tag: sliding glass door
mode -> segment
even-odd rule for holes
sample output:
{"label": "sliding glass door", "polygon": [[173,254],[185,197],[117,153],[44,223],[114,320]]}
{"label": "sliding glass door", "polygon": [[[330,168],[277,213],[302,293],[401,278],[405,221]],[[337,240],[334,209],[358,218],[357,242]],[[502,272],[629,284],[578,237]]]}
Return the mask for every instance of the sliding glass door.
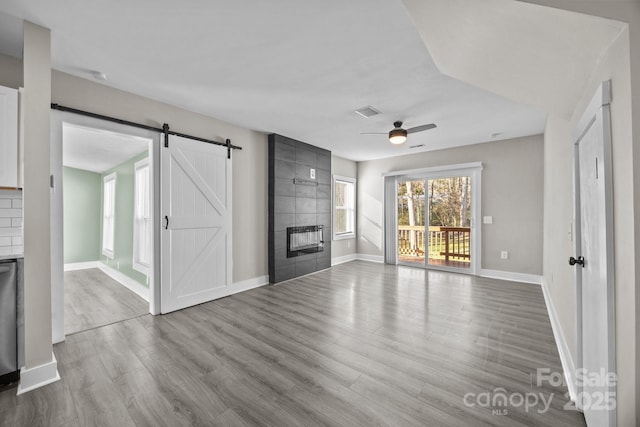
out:
{"label": "sliding glass door", "polygon": [[398,200],[397,204],[398,208],[398,261],[402,263],[417,264],[424,264],[425,258],[425,180],[410,180],[404,181],[400,180],[398,184],[397,192]]}
{"label": "sliding glass door", "polygon": [[473,196],[473,173],[462,173],[451,176],[429,176],[407,179],[401,177],[397,178],[397,260],[399,264],[450,269],[471,270],[474,261],[472,219],[475,212]]}
{"label": "sliding glass door", "polygon": [[467,175],[454,177],[431,179],[426,180],[428,222],[427,237],[427,265],[469,269],[471,264],[471,178]]}

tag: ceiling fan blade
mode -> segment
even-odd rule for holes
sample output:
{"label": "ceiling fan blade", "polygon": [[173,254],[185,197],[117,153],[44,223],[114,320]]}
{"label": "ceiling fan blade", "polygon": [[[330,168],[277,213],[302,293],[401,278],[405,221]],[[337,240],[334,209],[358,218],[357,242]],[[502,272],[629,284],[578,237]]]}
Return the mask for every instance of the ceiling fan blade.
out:
{"label": "ceiling fan blade", "polygon": [[386,135],[389,133],[387,132],[364,132],[359,134],[363,135]]}
{"label": "ceiling fan blade", "polygon": [[414,127],[406,130],[408,134],[424,131],[438,127],[435,124],[431,123],[432,124],[427,124],[419,126]]}

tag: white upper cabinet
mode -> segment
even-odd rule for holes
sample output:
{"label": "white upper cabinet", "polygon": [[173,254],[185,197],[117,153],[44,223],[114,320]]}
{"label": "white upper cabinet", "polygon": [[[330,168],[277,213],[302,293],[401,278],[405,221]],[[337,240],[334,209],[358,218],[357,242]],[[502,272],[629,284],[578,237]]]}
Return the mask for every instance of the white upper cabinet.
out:
{"label": "white upper cabinet", "polygon": [[18,145],[18,91],[14,89],[0,86],[0,187],[10,187],[15,188],[19,187],[19,168]]}

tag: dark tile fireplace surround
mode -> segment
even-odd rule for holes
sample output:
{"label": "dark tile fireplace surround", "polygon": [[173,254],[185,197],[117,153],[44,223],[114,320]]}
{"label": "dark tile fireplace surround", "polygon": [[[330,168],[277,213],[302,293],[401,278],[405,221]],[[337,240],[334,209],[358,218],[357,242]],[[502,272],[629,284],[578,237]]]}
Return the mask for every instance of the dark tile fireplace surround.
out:
{"label": "dark tile fireplace surround", "polygon": [[269,279],[272,284],[331,267],[331,152],[311,145],[276,134],[271,134],[268,139],[269,143],[269,226],[268,235],[269,257]]}

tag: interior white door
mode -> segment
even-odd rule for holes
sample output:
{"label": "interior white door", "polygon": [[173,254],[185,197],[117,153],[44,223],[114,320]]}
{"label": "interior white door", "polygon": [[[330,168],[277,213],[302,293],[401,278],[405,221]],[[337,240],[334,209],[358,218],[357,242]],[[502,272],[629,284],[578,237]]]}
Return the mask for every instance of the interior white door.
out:
{"label": "interior white door", "polygon": [[162,227],[161,234],[161,312],[166,313],[202,303],[231,294],[232,264],[232,249],[231,232],[232,228],[231,205],[231,160],[227,158],[227,148],[170,135],[168,147],[161,148]]}
{"label": "interior white door", "polygon": [[577,264],[581,299],[580,306],[582,370],[577,377],[579,391],[577,405],[583,411],[588,425],[599,426],[615,426],[615,380],[611,381],[607,374],[615,373],[615,357],[613,267],[612,220],[610,187],[611,183],[609,130],[607,120],[608,108],[599,108],[590,122],[584,134],[577,142],[578,175],[577,180],[579,184],[579,221],[578,254],[584,258],[578,260]]}

